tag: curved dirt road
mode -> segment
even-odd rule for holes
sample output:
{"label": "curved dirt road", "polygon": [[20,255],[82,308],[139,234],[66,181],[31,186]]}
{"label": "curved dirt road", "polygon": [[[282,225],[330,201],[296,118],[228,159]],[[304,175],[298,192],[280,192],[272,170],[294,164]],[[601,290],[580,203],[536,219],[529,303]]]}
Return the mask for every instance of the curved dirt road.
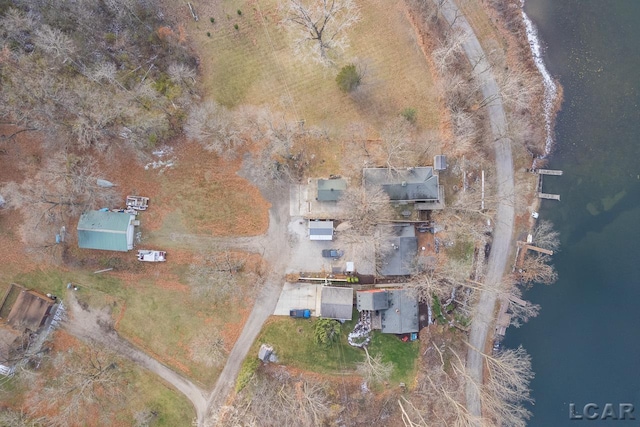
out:
{"label": "curved dirt road", "polygon": [[[511,248],[515,214],[514,209],[514,183],[511,141],[506,137],[507,123],[498,87],[492,72],[490,64],[486,61],[484,52],[473,30],[456,5],[452,0],[445,0],[442,13],[446,20],[464,33],[466,37],[463,48],[470,63],[479,65],[473,68],[474,77],[480,82],[483,98],[493,100],[487,107],[495,147],[497,192],[499,201],[495,219],[492,246],[487,265],[487,271],[485,279],[485,287],[492,289],[500,286]],[[488,334],[494,324],[494,311],[498,293],[490,291],[482,291],[475,310],[469,338],[470,346],[467,358],[467,367],[471,376],[476,384],[482,384],[483,376],[483,356],[480,352],[484,349]],[[475,384],[468,384],[466,389],[467,409],[474,419],[481,419],[482,411],[479,393]]]}
{"label": "curved dirt road", "polygon": [[77,302],[75,295],[69,293],[65,301],[71,311],[71,315],[64,323],[64,328],[72,335],[88,343],[97,342],[112,351],[130,360],[140,366],[154,373],[185,395],[192,403],[199,420],[206,412],[206,401],[203,391],[190,381],[140,350],[126,340],[119,336],[113,328],[111,316],[106,310],[99,311],[89,308],[82,308]]}

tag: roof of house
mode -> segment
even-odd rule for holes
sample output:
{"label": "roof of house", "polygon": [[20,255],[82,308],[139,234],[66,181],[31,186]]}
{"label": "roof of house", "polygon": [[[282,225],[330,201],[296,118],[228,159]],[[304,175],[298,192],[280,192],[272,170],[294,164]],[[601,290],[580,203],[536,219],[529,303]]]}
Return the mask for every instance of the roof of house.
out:
{"label": "roof of house", "polygon": [[367,168],[363,169],[364,181],[366,186],[381,186],[388,195],[392,201],[415,201],[438,200],[439,196],[439,189],[438,176],[433,174],[433,167],[416,167],[404,169],[376,168]]}
{"label": "roof of house", "polygon": [[402,289],[388,290],[389,300],[389,308],[381,312],[381,317],[382,325],[381,332],[386,333],[401,334],[415,332],[419,332],[419,310],[417,297],[406,290]]}
{"label": "roof of house", "polygon": [[343,193],[346,188],[347,184],[345,180],[340,178],[335,179],[331,179],[327,180],[323,179],[317,179],[317,200],[322,202],[323,201],[335,201],[339,200]]}
{"label": "roof of house", "polygon": [[333,225],[333,221],[309,221],[309,236],[311,240],[332,240],[333,233],[334,229]]}
{"label": "roof of house", "polygon": [[385,276],[399,276],[412,274],[412,265],[418,249],[418,244],[414,226],[410,224],[399,224],[393,226],[394,236],[388,240],[384,245],[392,246],[381,254],[381,269],[380,273]]}
{"label": "roof of house", "polygon": [[78,244],[80,248],[97,249],[117,251],[126,251],[130,249],[128,243],[127,236],[127,232],[130,225],[135,216],[127,213],[95,211],[90,211],[82,214],[79,221],[77,229],[78,235]]}
{"label": "roof of house", "polygon": [[372,311],[383,310],[389,308],[388,294],[386,290],[368,290],[366,291],[360,291],[356,292],[357,306],[358,311],[368,310]]}
{"label": "roof of house", "polygon": [[321,298],[320,317],[341,320],[352,320],[353,304],[353,289],[346,287],[337,287],[323,286],[321,289]]}
{"label": "roof of house", "polygon": [[38,292],[30,290],[22,289],[19,294],[7,318],[7,323],[18,330],[23,330],[27,328],[35,332],[40,327],[54,302],[53,300]]}

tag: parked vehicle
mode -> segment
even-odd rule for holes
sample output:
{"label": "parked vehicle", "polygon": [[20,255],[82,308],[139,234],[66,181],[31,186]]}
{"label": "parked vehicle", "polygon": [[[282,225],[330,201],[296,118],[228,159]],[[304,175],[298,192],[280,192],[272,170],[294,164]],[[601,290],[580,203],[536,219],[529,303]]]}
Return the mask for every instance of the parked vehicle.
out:
{"label": "parked vehicle", "polygon": [[166,251],[144,250],[138,250],[138,260],[146,262],[162,262],[166,261]]}
{"label": "parked vehicle", "polygon": [[308,309],[292,309],[294,310],[290,310],[290,317],[297,318],[310,318],[312,312]]}
{"label": "parked vehicle", "polygon": [[344,255],[344,251],[335,249],[326,249],[322,250],[322,257],[329,258],[333,258],[337,259],[343,256]]}

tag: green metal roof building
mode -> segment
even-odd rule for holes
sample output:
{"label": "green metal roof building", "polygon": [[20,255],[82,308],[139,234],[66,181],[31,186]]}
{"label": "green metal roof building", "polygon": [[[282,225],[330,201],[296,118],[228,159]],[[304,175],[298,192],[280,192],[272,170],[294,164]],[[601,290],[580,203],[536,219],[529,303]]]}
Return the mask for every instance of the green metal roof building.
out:
{"label": "green metal roof building", "polygon": [[133,249],[134,225],[135,215],[125,213],[97,211],[90,211],[82,214],[79,221],[77,229],[78,237],[78,244],[80,248],[105,250],[126,252],[127,251]]}
{"label": "green metal roof building", "polygon": [[341,198],[343,193],[346,188],[346,180],[338,178],[333,179],[327,179],[329,180],[321,179],[317,179],[317,200],[321,202],[332,202],[337,201]]}

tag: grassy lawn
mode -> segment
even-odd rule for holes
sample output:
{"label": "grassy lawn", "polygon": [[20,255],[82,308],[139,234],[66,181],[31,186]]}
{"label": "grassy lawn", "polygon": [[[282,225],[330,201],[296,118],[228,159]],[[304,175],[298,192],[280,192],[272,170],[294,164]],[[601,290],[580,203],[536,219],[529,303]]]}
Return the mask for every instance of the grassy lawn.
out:
{"label": "grassy lawn", "polygon": [[220,371],[221,367],[208,367],[191,359],[190,342],[202,331],[219,330],[224,331],[227,327],[237,328],[243,319],[242,304],[227,304],[224,309],[225,316],[220,316],[218,308],[204,300],[197,300],[191,297],[188,285],[182,284],[177,273],[184,275],[188,268],[186,265],[176,265],[167,270],[137,274],[133,277],[120,278],[107,274],[96,275],[80,271],[63,271],[56,269],[39,270],[15,276],[11,280],[26,287],[59,295],[65,295],[67,282],[71,282],[79,287],[77,294],[79,300],[93,307],[110,306],[120,334],[153,356],[194,380],[199,384],[209,386],[213,384]]}
{"label": "grassy lawn", "polygon": [[[259,105],[270,104],[298,119],[304,119],[308,124],[326,126],[332,131],[339,131],[352,122],[361,121],[379,128],[406,107],[417,108],[417,124],[425,129],[435,127],[438,119],[436,100],[432,90],[432,80],[425,60],[416,42],[400,0],[373,0],[360,3],[362,20],[350,30],[349,37],[351,44],[334,66],[327,67],[308,61],[303,61],[293,51],[291,38],[280,23],[283,16],[277,9],[278,2],[274,0],[261,0],[249,8],[247,4],[237,1],[226,1],[203,7],[200,21],[189,23],[189,30],[202,54],[201,67],[205,91],[223,105],[234,107],[242,104]],[[340,92],[334,79],[341,67],[356,60],[367,63],[366,94],[357,100]],[[235,11],[240,8],[243,13],[239,17]],[[209,22],[212,15],[216,23]]]}
{"label": "grassy lawn", "polygon": [[369,346],[369,350],[372,355],[381,354],[382,362],[391,362],[395,365],[390,379],[392,383],[396,383],[403,382],[409,386],[413,383],[417,370],[417,360],[420,346],[418,341],[410,342],[401,342],[395,335],[383,334],[377,331],[373,335],[372,340]]}
{"label": "grassy lawn", "polygon": [[149,426],[164,426],[169,427],[190,425],[195,415],[194,410],[190,402],[181,394],[168,387],[154,375],[146,371],[131,366],[132,370],[129,373],[131,383],[135,385],[136,391],[131,398],[128,406],[134,410],[146,410],[158,413]]}
{"label": "grassy lawn", "polygon": [[[349,345],[347,341],[347,336],[352,330],[357,320],[346,322],[341,326],[339,341],[328,347],[321,347],[315,344],[313,336],[314,325],[317,319],[293,319],[285,317],[273,317],[265,326],[249,353],[249,357],[255,357],[261,344],[265,343],[272,346],[281,364],[287,365],[300,369],[325,374],[355,374],[356,363],[364,361],[365,357],[364,351]],[[375,331],[369,349],[370,354],[374,356],[380,354],[384,362],[394,362],[394,368],[390,380],[394,382],[403,382],[411,384],[416,372],[416,362],[420,343],[403,343],[394,335],[383,334]],[[358,315],[354,313],[354,320]]]}

